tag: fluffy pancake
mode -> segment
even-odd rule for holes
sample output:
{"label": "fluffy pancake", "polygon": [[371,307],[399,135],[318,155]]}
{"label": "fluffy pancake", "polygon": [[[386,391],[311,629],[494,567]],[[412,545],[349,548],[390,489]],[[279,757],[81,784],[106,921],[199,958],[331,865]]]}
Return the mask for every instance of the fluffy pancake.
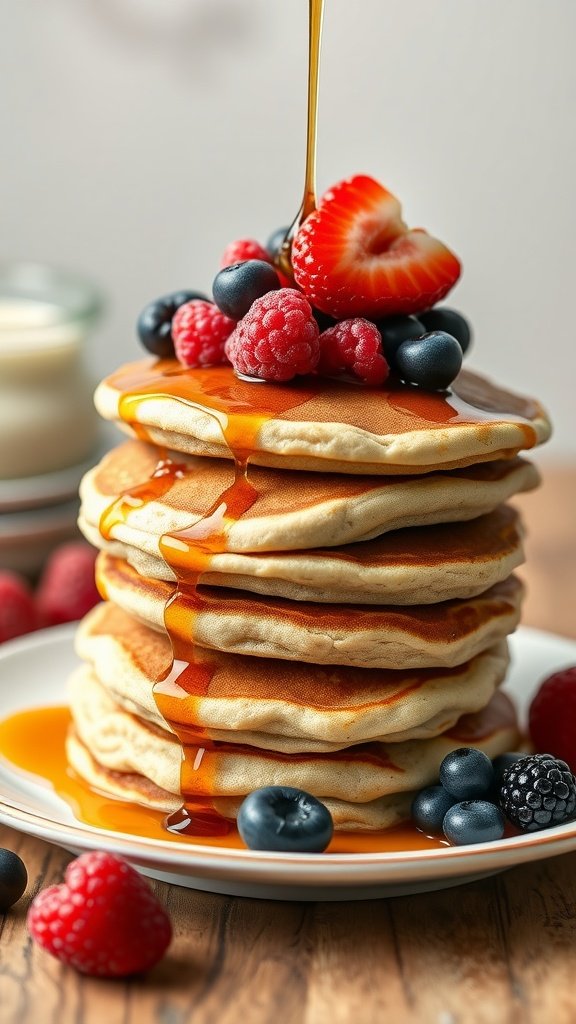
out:
{"label": "fluffy pancake", "polygon": [[231,457],[229,445],[250,455],[254,463],[285,468],[358,474],[427,472],[508,457],[545,441],[551,432],[547,415],[536,401],[513,394],[468,371],[462,371],[448,393],[432,393],[397,383],[374,390],[352,384],[311,380],[289,385],[264,385],[237,379],[230,367],[187,370],[175,361],[143,360],[123,367],[99,385],[94,399],[103,418],[115,421],[126,431],[170,449],[203,456]]}
{"label": "fluffy pancake", "polygon": [[142,577],[123,560],[101,552],[97,560],[97,584],[102,595],[154,629],[165,630],[164,610],[170,600],[170,627],[172,635],[185,644],[191,643],[225,652],[322,664],[350,665],[365,668],[408,668],[442,666],[450,667],[467,661],[514,630],[519,620],[523,587],[519,580],[513,576],[480,595],[470,599],[407,607],[334,604],[317,604],[258,596],[222,588],[202,588],[201,608],[197,607],[191,596],[184,594],[174,601],[174,584]]}
{"label": "fluffy pancake", "polygon": [[[250,480],[258,497],[236,522],[224,520],[228,553],[275,552],[337,546],[371,539],[389,531],[444,522],[464,521],[486,514],[513,495],[536,487],[540,481],[537,468],[519,457],[425,476],[390,478],[369,476],[364,478],[250,468]],[[81,522],[97,530],[101,525],[112,538],[157,557],[159,536],[189,529],[209,512],[233,481],[231,466],[224,461],[172,455],[172,463],[166,453],[142,442],[127,442],[107,454],[98,466],[85,476],[81,485]],[[165,474],[166,463],[172,464],[172,472]],[[160,463],[162,476],[155,478]]]}
{"label": "fluffy pancake", "polygon": [[[200,575],[199,584],[226,587],[300,601],[377,604],[392,603],[398,605],[423,604],[474,596],[506,578],[523,562],[522,526],[518,512],[507,506],[500,506],[493,512],[472,521],[393,531],[373,540],[334,548],[320,548],[302,552],[271,552],[251,554],[228,552],[211,556],[210,571]],[[81,520],[82,532],[93,545],[127,561],[140,575],[175,582],[176,574],[162,557],[149,554],[141,548],[116,541],[105,541],[98,529]],[[133,536],[136,544],[140,539],[135,530]]]}
{"label": "fluffy pancake", "polygon": [[232,655],[196,648],[193,659],[210,678],[200,695],[188,682],[186,670],[178,664],[171,676],[172,652],[168,638],[138,622],[114,605],[106,602],[93,610],[83,621],[76,635],[77,654],[91,665],[94,674],[121,707],[158,726],[169,728],[157,707],[154,692],[160,693],[168,718],[190,732],[194,730],[212,740],[231,741],[285,752],[334,750],[372,740],[394,742],[433,736],[450,729],[462,715],[485,707],[504,677],[509,662],[506,642],[491,647],[466,664],[454,669],[397,670],[338,668]]}
{"label": "fluffy pancake", "polygon": [[[434,781],[441,761],[449,751],[463,745],[475,745],[492,757],[518,744],[518,732],[514,710],[506,697],[499,692],[481,713],[464,718],[451,730],[436,738],[390,745],[371,743],[332,753],[291,755],[259,750],[237,744],[218,744],[196,750],[196,754],[188,758],[181,777],[181,745],[169,733],[128,713],[117,705],[103,686],[85,670],[80,670],[70,681],[70,701],[76,734],[95,762],[116,773],[143,776],[160,789],[177,797],[183,790],[202,798],[240,798],[262,785],[294,785],[324,799],[328,798],[352,804],[369,804],[386,797],[408,794]],[[81,775],[84,770],[71,752],[72,762]]]}

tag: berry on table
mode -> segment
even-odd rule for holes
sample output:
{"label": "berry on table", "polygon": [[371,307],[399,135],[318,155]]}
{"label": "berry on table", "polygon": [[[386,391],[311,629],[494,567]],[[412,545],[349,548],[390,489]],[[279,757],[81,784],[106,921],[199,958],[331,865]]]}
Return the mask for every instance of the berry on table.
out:
{"label": "berry on table", "polygon": [[526,756],[526,752],[508,752],[498,756],[493,761],[494,778],[493,789],[498,797],[503,780],[504,772],[515,763]]}
{"label": "berry on table", "polygon": [[63,545],[56,549],[47,562],[36,593],[36,605],[39,624],[46,627],[82,619],[101,599],[96,587],[94,576],[96,553],[90,546],[82,541],[74,541]]}
{"label": "berry on table", "polygon": [[0,643],[7,640],[26,634],[36,629],[37,625],[37,614],[33,596],[27,581],[20,574],[7,570],[0,570]]}
{"label": "berry on table", "polygon": [[259,260],[253,259],[233,264],[219,271],[213,282],[213,293],[214,301],[222,313],[233,320],[237,321],[243,318],[249,310],[254,301],[270,291],[279,289],[281,285],[277,272],[270,263]]}
{"label": "berry on table", "polygon": [[493,783],[494,773],[492,763],[485,753],[473,747],[463,747],[451,751],[443,760],[440,766],[439,774],[440,782],[451,796],[460,801],[473,799],[487,795]]}
{"label": "berry on table", "polygon": [[268,237],[265,248],[271,258],[275,259],[279,252],[290,230],[289,226],[285,226],[277,229]]}
{"label": "berry on table", "polygon": [[172,319],[179,308],[186,303],[195,299],[208,300],[205,295],[196,291],[182,290],[162,297],[148,304],[141,313],[137,323],[137,331],[141,342],[151,353],[161,358],[170,358],[174,356],[174,347],[171,329]]}
{"label": "berry on table", "polygon": [[222,255],[220,263],[220,270],[234,264],[251,260],[257,260],[271,263],[271,258],[267,250],[260,245],[256,240],[250,239],[241,239],[229,243]]}
{"label": "berry on table", "polygon": [[418,792],[412,803],[411,812],[412,820],[417,828],[429,834],[437,834],[442,832],[443,820],[448,810],[455,802],[455,798],[450,795],[442,785],[428,787]]}
{"label": "berry on table", "polygon": [[144,878],[121,858],[105,852],[93,852],[84,854],[69,864],[65,873],[65,883],[42,890],[32,903],[28,915],[28,926],[33,939],[45,950],[61,961],[86,974],[103,977],[121,977],[148,970],[159,961],[170,944],[172,931],[169,917]]}
{"label": "berry on table", "polygon": [[318,207],[306,220],[295,236],[292,247],[292,264],[296,282],[315,307],[339,319],[360,316],[375,319],[396,314],[410,314],[428,308],[445,296],[460,276],[460,263],[447,247],[421,229],[409,230],[402,219],[400,203],[391,193],[370,177],[359,175],[334,185],[322,198]]}
{"label": "berry on table", "polygon": [[576,771],[576,665],[557,672],[546,679],[541,685],[531,704],[529,711],[529,732],[536,751],[541,752],[552,749],[558,757],[567,762],[572,771]]}
{"label": "berry on table", "polygon": [[521,830],[530,832],[560,824],[568,820],[574,815],[576,808],[576,781],[566,762],[546,753],[541,753],[523,757],[505,771],[500,792],[500,806],[509,820]]}
{"label": "berry on table", "polygon": [[20,899],[26,889],[28,877],[26,868],[21,858],[13,851],[1,848],[0,853],[0,914],[4,913]]}
{"label": "berry on table", "polygon": [[243,840],[250,849],[291,852],[322,852],[330,842],[333,832],[333,822],[330,813],[324,804],[310,794],[296,788],[281,786],[267,786],[254,791],[243,801],[238,813],[237,823],[239,832]]}
{"label": "berry on table", "polygon": [[342,321],[324,331],[320,336],[320,357],[317,371],[324,376],[334,376],[348,370],[365,383],[372,386],[380,386],[388,376],[389,368],[382,352],[381,336],[376,325],[362,318],[355,318]]}
{"label": "berry on table", "polygon": [[403,380],[429,390],[445,390],[454,380],[460,371],[462,364],[462,350],[455,338],[443,332],[438,331],[423,335],[420,339],[402,341],[396,352],[396,364],[398,373]]}
{"label": "berry on table", "polygon": [[454,845],[463,845],[495,841],[504,837],[505,823],[503,815],[499,808],[494,804],[485,800],[473,799],[454,804],[447,812],[444,818],[443,827],[444,835]]}
{"label": "berry on table", "polygon": [[396,353],[399,346],[404,341],[422,337],[427,331],[420,319],[413,316],[392,316],[377,321],[376,325],[380,332],[382,339],[382,344],[385,357],[391,369],[396,369]]}
{"label": "berry on table", "polygon": [[180,307],[172,322],[172,332],[176,357],[185,367],[194,367],[218,365],[226,362],[225,343],[236,325],[235,321],[225,316],[214,303],[208,301],[194,300]]}
{"label": "berry on table", "polygon": [[457,311],[447,307],[438,307],[418,315],[427,332],[442,331],[455,337],[461,348],[464,355],[470,346],[472,338],[471,328],[464,316]]}
{"label": "berry on table", "polygon": [[309,303],[297,289],[283,288],[268,293],[254,302],[246,315],[238,324],[226,344],[226,354],[237,372],[260,379],[279,382],[292,380],[296,375],[308,374],[316,368],[319,358],[319,331]]}

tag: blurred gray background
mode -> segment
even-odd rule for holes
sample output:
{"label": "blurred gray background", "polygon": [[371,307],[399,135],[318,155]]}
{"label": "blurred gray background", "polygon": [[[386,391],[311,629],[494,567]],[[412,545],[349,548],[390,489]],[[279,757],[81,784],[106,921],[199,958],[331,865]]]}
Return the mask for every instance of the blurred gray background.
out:
{"label": "blurred gray background", "polygon": [[[100,376],[122,361],[140,356],[133,325],[143,304],[163,293],[187,286],[209,289],[223,246],[237,236],[264,238],[276,227],[290,221],[299,204],[303,179],[308,5],[306,0],[5,0],[0,6],[1,258],[41,260],[82,271],[105,290],[109,306],[107,320],[88,353],[94,374]],[[402,199],[409,224],[428,227],[463,258],[465,274],[450,300],[470,317],[477,337],[471,363],[521,390],[537,393],[553,412],[557,429],[548,457],[576,457],[575,389],[576,182],[576,0],[327,0],[324,34],[318,164],[320,189],[359,170],[376,176]]]}

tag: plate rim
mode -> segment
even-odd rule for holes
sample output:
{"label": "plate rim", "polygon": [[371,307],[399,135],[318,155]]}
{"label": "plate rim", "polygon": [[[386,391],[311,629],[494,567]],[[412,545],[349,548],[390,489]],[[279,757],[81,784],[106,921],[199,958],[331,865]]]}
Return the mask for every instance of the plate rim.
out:
{"label": "plate rim", "polygon": [[[328,855],[283,853],[232,848],[158,840],[99,828],[80,822],[59,822],[54,817],[20,806],[0,796],[0,822],[6,825],[56,844],[91,849],[98,847],[123,854],[141,865],[154,865],[185,876],[214,877],[264,885],[274,883],[286,886],[351,884],[357,886],[450,877],[506,868],[528,861],[568,852],[576,846],[576,820],[553,828],[487,843],[427,850],[335,853]],[[6,660],[28,656],[31,650],[51,645],[72,647],[77,622],[41,630],[7,642],[0,647],[0,672]],[[543,643],[560,641],[573,648],[576,659],[576,640],[531,627],[521,626],[516,634],[516,644],[526,640]],[[0,756],[0,764],[8,771],[12,770],[11,762]],[[16,769],[15,774],[20,777],[27,774]]]}

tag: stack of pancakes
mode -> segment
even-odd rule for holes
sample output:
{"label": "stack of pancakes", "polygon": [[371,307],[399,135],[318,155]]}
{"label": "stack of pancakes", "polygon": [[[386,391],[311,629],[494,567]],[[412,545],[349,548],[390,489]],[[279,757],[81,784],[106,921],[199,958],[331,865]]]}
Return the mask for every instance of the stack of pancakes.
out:
{"label": "stack of pancakes", "polygon": [[[507,637],[518,624],[523,588],[513,572],[523,559],[521,523],[507,499],[538,484],[537,470],[517,453],[547,439],[550,427],[542,408],[464,371],[447,396],[400,385],[378,391],[350,384],[285,386],[237,380],[229,367],[187,371],[175,363],[145,361],[122,369],[97,389],[98,409],[132,435],[83,479],[80,528],[100,550],[96,576],[104,601],[80,624],[77,647],[85,663],[71,679],[72,728],[67,755],[76,772],[99,790],[165,811],[208,806],[226,819],[233,818],[244,796],[259,786],[277,784],[301,787],[325,801],[339,830],[383,829],[406,817],[414,791],[434,781],[445,753],[462,745],[477,745],[492,757],[515,746],[518,736],[514,710],[499,688],[508,667]],[[248,465],[248,483],[230,457]]]}

